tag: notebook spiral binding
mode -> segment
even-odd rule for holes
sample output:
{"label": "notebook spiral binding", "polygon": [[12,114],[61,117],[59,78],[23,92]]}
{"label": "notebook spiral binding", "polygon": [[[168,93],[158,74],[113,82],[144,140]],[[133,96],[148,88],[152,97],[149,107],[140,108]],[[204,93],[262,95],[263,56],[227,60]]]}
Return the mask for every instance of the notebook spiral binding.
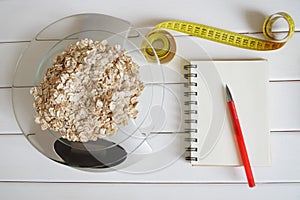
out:
{"label": "notebook spiral binding", "polygon": [[[197,100],[192,98],[193,97],[198,95],[196,91],[193,91],[194,87],[197,87],[197,82],[193,81],[193,79],[197,78],[197,73],[193,73],[192,74],[191,69],[197,69],[197,65],[189,64],[191,65],[184,65],[184,70],[187,72],[184,74],[184,78],[187,79],[187,83],[183,84],[187,89],[188,90],[184,92],[184,98],[185,96],[187,100],[184,103],[185,108],[184,110],[184,114],[188,116],[186,120],[184,120],[184,122],[187,126],[185,127],[190,127],[184,129],[185,133],[191,134],[192,133],[197,133],[197,129],[195,128],[191,128],[191,124],[198,124],[197,119],[193,119],[193,117],[197,116],[198,111],[196,110],[198,109],[192,109],[192,105],[197,106]],[[195,147],[190,146],[185,148],[186,152],[190,152],[190,155],[185,157],[186,160],[191,161],[197,161],[197,157],[191,156],[191,152],[196,152],[199,150]],[[198,142],[197,138],[189,137],[184,139],[186,140],[185,141],[190,143],[196,143]]]}

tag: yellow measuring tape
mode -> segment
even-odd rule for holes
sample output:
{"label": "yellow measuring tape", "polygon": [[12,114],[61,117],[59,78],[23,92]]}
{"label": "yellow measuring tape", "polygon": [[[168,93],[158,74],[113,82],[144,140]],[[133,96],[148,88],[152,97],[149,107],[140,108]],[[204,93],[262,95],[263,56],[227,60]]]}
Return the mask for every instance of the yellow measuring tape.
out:
{"label": "yellow measuring tape", "polygon": [[[156,60],[155,55],[151,46],[153,46],[156,53],[161,63],[165,63],[171,60],[174,56],[176,52],[176,44],[174,39],[171,34],[166,31],[160,29],[167,29],[176,31],[197,37],[233,46],[241,48],[253,50],[264,51],[275,50],[280,48],[290,39],[293,34],[295,30],[294,22],[291,16],[284,12],[279,12],[274,14],[267,17],[263,25],[263,34],[269,40],[265,40],[252,37],[221,29],[205,25],[188,22],[178,21],[166,21],[159,24],[155,26],[155,29],[147,34],[146,37],[150,43],[144,42],[142,45],[142,52],[150,62]],[[289,28],[288,32],[285,37],[281,38],[277,38],[272,31],[272,27],[275,21],[279,19],[284,19],[287,23]]]}

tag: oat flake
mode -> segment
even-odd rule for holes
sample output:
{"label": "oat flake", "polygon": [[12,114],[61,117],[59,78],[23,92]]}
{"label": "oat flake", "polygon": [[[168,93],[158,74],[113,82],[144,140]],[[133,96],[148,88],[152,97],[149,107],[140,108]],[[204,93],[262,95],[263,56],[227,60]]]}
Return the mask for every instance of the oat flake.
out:
{"label": "oat flake", "polygon": [[66,140],[85,142],[102,138],[108,135],[113,135],[118,130],[118,126],[127,124],[130,117],[135,119],[138,113],[136,107],[138,103],[137,99],[144,87],[139,76],[139,67],[125,51],[120,49],[120,45],[109,46],[106,41],[93,41],[90,39],[79,40],[76,44],[70,45],[66,50],[56,57],[52,67],[48,68],[43,80],[37,87],[33,87],[30,92],[34,96],[35,122],[41,125],[42,130],[49,129],[59,132]]}

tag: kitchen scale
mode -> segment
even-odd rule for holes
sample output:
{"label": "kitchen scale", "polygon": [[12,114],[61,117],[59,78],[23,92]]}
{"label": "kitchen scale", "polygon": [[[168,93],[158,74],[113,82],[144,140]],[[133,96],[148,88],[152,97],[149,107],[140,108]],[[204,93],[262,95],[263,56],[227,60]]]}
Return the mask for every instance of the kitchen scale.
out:
{"label": "kitchen scale", "polygon": [[[170,165],[179,159],[185,159],[186,147],[190,143],[184,139],[189,137],[189,133],[184,131],[184,122],[183,95],[187,81],[184,77],[181,68],[184,64],[189,64],[188,60],[177,52],[174,59],[169,64],[161,64],[157,56],[149,62],[142,52],[142,47],[145,41],[155,54],[154,48],[145,36],[152,28],[134,28],[129,22],[110,16],[99,14],[78,14],[61,19],[49,25],[38,33],[21,55],[17,65],[12,90],[12,98],[14,111],[18,124],[28,141],[40,152],[48,158],[56,162],[83,170],[104,172],[114,170],[130,173],[147,173],[162,169]],[[139,98],[138,110],[139,110],[138,118],[129,120],[128,125],[120,127],[116,134],[95,141],[87,142],[71,142],[61,138],[59,133],[49,130],[42,130],[39,125],[34,122],[33,96],[29,92],[32,87],[37,86],[45,73],[46,69],[52,66],[53,59],[71,44],[86,38],[101,41],[105,39],[110,46],[118,44],[130,54],[133,59],[140,67],[140,77],[146,87]],[[205,51],[199,47],[199,53],[206,58],[209,59]]]}

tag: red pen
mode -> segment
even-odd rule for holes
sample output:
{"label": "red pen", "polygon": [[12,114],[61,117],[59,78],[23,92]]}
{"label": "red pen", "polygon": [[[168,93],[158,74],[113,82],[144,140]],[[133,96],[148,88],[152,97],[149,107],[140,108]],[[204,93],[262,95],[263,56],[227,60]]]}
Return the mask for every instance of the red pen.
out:
{"label": "red pen", "polygon": [[244,140],[238,117],[234,102],[230,91],[227,85],[226,84],[227,103],[230,113],[232,122],[235,132],[238,145],[240,153],[244,167],[246,174],[248,182],[249,187],[254,187],[255,185],[255,183],[251,168],[251,167],[248,156],[247,151]]}

